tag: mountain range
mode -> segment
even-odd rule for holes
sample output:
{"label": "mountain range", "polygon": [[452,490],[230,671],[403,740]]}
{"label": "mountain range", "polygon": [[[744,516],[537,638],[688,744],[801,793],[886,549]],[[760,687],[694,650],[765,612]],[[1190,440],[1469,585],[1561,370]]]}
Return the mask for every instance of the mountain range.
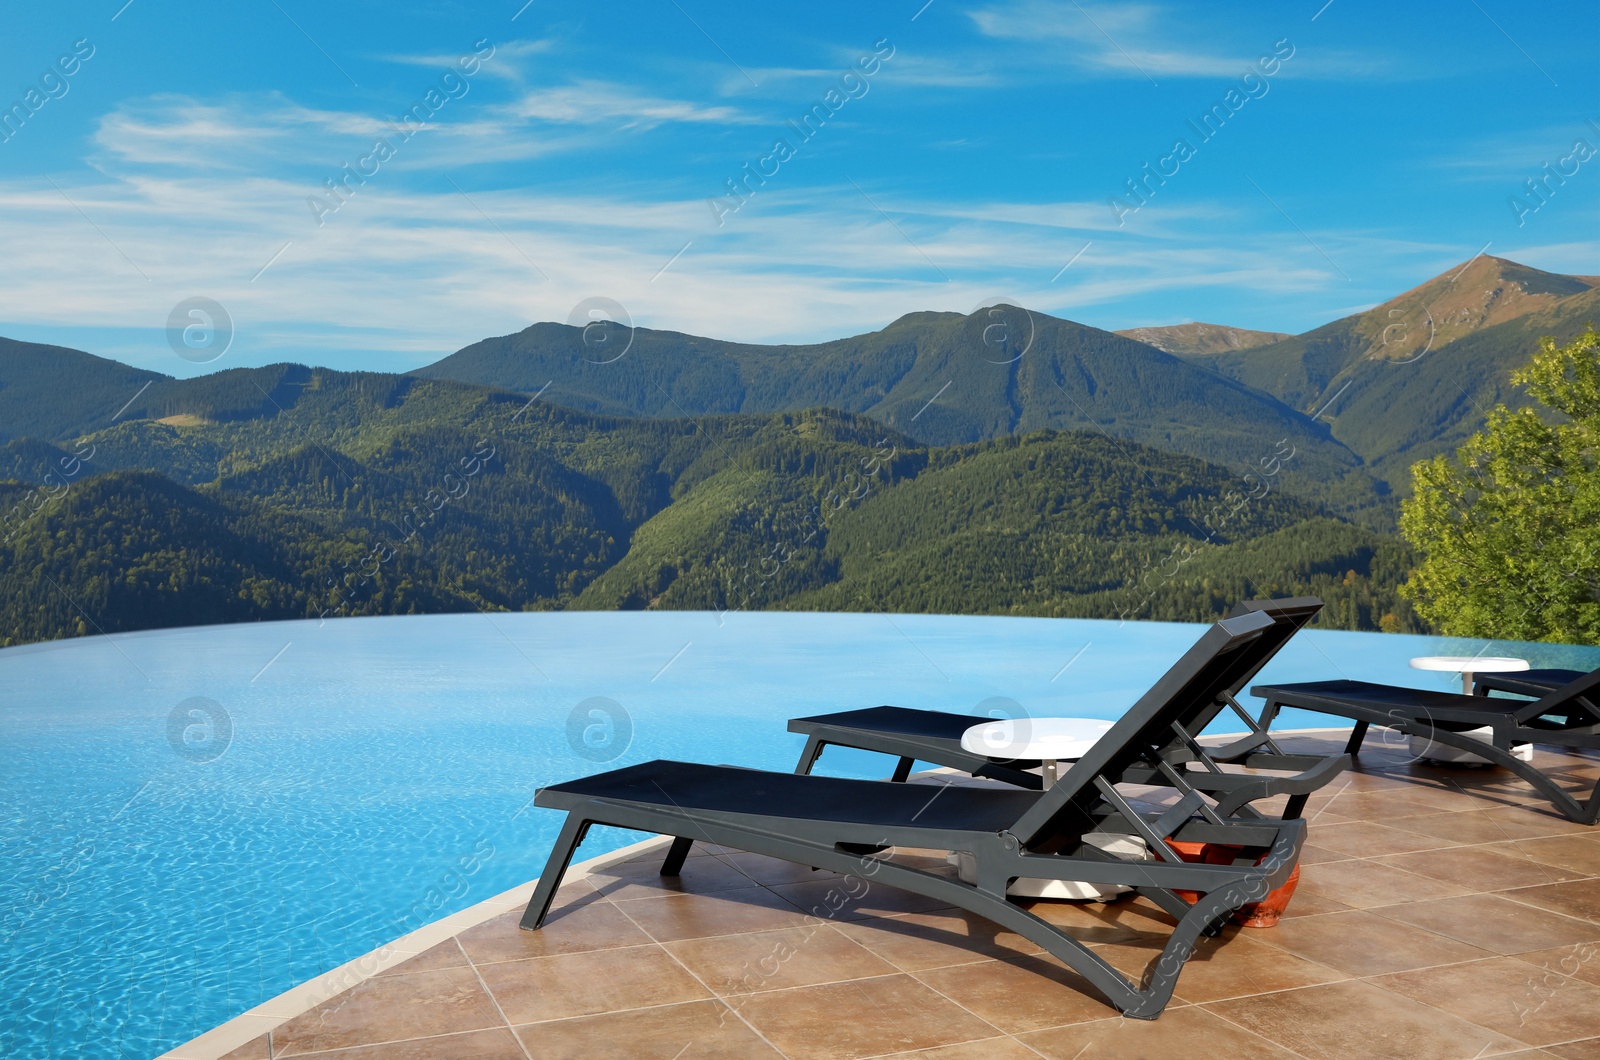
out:
{"label": "mountain range", "polygon": [[1169,348],[1004,304],[969,314],[913,313],[874,333],[808,346],[754,346],[597,321],[583,328],[549,323],[478,342],[413,374],[351,373],[284,363],[181,380],[63,348],[0,339],[0,643],[180,624],[332,615],[577,607],[871,609],[1201,619],[1248,595],[1313,592],[1331,601],[1322,622],[1348,628],[1421,629],[1396,590],[1415,558],[1393,532],[1394,499],[1409,461],[1440,451],[1480,424],[1487,403],[1518,400],[1505,381],[1546,333],[1565,338],[1595,316],[1595,283],[1482,256],[1385,304],[1296,337],[1194,324],[1134,331]]}

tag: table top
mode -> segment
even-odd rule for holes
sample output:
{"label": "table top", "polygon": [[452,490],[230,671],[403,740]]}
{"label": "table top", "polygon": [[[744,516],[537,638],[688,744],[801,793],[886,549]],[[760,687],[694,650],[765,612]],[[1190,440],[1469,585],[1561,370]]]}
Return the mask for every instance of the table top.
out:
{"label": "table top", "polygon": [[1107,731],[1113,727],[1114,722],[1088,718],[1024,718],[1020,719],[1000,719],[975,725],[963,732],[961,747],[968,752],[998,758],[1069,760],[1081,757]]}
{"label": "table top", "polygon": [[1531,667],[1526,659],[1508,657],[1426,656],[1410,659],[1410,666],[1415,669],[1478,673],[1490,673],[1524,671]]}

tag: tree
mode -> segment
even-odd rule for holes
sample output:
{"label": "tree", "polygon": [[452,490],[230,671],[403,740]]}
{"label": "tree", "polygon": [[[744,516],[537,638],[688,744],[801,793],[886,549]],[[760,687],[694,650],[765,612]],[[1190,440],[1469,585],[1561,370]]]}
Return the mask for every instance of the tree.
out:
{"label": "tree", "polygon": [[1592,324],[1565,348],[1546,337],[1530,363],[1511,377],[1546,409],[1497,407],[1488,416],[1485,428],[1459,449],[1454,462],[1442,456],[1413,465],[1414,497],[1402,505],[1401,531],[1426,557],[1402,592],[1416,602],[1416,609],[1446,635],[1600,644],[1600,406],[1600,339]]}

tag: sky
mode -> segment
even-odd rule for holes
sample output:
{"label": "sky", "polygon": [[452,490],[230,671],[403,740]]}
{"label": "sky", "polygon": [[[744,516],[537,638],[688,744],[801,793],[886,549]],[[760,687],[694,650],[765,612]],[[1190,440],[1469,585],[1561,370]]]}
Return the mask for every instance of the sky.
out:
{"label": "sky", "polygon": [[875,330],[914,310],[968,311],[999,299],[1107,329],[1200,321],[1298,333],[1383,301],[1484,251],[1558,273],[1600,274],[1600,4],[1474,0],[1426,2],[1121,3],[1027,0],[761,4],[674,0],[617,3],[240,0],[226,5],[168,0],[94,0],[10,10],[0,51],[0,231],[0,336],[69,346],[177,376],[287,360],[346,369],[409,371],[481,338],[599,312],[632,324],[750,342],[809,342]]}

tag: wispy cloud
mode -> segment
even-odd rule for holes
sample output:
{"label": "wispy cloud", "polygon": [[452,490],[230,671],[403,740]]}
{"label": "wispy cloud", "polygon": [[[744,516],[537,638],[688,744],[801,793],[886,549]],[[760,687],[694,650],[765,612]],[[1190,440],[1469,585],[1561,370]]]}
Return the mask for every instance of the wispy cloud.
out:
{"label": "wispy cloud", "polygon": [[[997,293],[1034,308],[1118,327],[1125,319],[1103,319],[1106,307],[1143,295],[1214,289],[1270,302],[1287,293],[1326,290],[1336,281],[1320,260],[1303,253],[1295,234],[1241,235],[1224,249],[1206,238],[1214,221],[1172,222],[1171,238],[1095,245],[1059,284],[1048,281],[1095,231],[1087,204],[906,202],[890,193],[880,196],[894,227],[858,197],[773,193],[764,205],[723,231],[710,230],[703,202],[468,188],[471,201],[447,184],[433,191],[382,185],[364,189],[324,229],[285,219],[305,191],[289,181],[204,174],[73,183],[66,191],[151,279],[147,283],[46,184],[0,183],[0,209],[10,250],[0,264],[0,319],[36,325],[158,329],[177,300],[202,293],[227,305],[237,324],[240,355],[316,360],[341,349],[389,351],[378,367],[410,369],[486,335],[510,333],[538,320],[562,320],[581,299],[602,294],[624,303],[639,324],[752,341],[810,340],[881,327],[901,313],[930,309],[966,312]],[[1332,251],[1358,261],[1365,251],[1357,238],[1329,236]],[[294,242],[258,280],[250,279],[284,243],[288,231]],[[169,356],[155,339],[147,363],[170,368]],[[660,266],[692,239],[694,245],[664,274]]]}
{"label": "wispy cloud", "polygon": [[621,132],[642,132],[673,123],[722,125],[758,124],[760,120],[730,106],[710,106],[644,94],[623,85],[598,80],[525,90],[513,99],[490,102],[467,95],[450,103],[420,136],[400,148],[395,122],[385,115],[304,107],[275,92],[205,101],[177,95],[162,95],[124,102],[102,117],[93,138],[98,153],[90,160],[104,170],[130,166],[180,169],[186,172],[283,173],[305,168],[315,184],[355,153],[366,154],[378,138],[393,142],[409,168],[428,168],[520,160],[599,146],[599,138]]}
{"label": "wispy cloud", "polygon": [[1174,13],[1143,3],[1107,4],[1054,3],[1043,0],[1017,0],[968,13],[980,32],[992,38],[1071,48],[1072,59],[1093,70],[1133,77],[1236,75],[1253,61],[1256,56],[1206,51],[1204,44],[1193,35],[1180,39]]}
{"label": "wispy cloud", "polygon": [[566,85],[528,90],[519,100],[504,107],[504,111],[523,119],[580,124],[605,124],[623,128],[646,128],[670,122],[754,124],[762,120],[729,106],[708,106],[687,101],[646,95],[617,83],[601,81],[582,81]]}
{"label": "wispy cloud", "polygon": [[[480,73],[507,80],[521,80],[537,69],[537,61],[555,53],[562,42],[554,38],[502,41],[496,44],[492,59],[482,64]],[[419,54],[389,54],[376,57],[381,61],[393,64],[444,69],[456,69],[458,61],[464,53],[431,52]]]}

